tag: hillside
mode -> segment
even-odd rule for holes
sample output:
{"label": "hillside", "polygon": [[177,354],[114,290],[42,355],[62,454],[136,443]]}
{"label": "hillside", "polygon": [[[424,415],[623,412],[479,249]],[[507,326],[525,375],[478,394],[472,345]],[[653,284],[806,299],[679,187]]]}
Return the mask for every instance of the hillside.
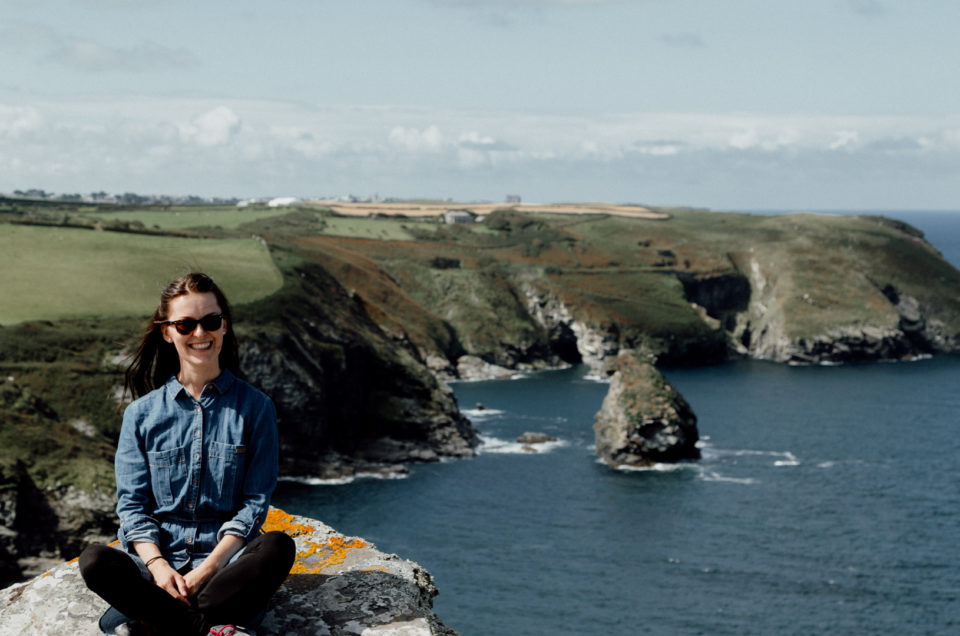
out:
{"label": "hillside", "polygon": [[[605,360],[628,348],[662,365],[697,365],[741,355],[793,363],[897,359],[958,350],[960,343],[960,273],[941,258],[916,229],[893,219],[802,214],[768,217],[684,209],[640,209],[633,216],[555,208],[551,212],[489,211],[482,223],[446,226],[438,216],[343,216],[324,206],[236,211],[195,208],[143,209],[40,207],[9,201],[0,204],[0,233],[5,301],[0,317],[3,443],[0,447],[0,524],[11,530],[0,544],[0,566],[14,577],[33,568],[23,555],[73,556],[84,541],[112,533],[112,454],[120,420],[117,398],[124,353],[149,313],[162,284],[193,267],[211,270],[234,300],[244,373],[273,397],[279,409],[284,474],[338,477],[362,471],[396,472],[407,462],[472,456],[478,438],[440,378],[473,377],[486,365],[521,370],[584,362],[600,373]],[[38,513],[26,504],[43,493]]]}

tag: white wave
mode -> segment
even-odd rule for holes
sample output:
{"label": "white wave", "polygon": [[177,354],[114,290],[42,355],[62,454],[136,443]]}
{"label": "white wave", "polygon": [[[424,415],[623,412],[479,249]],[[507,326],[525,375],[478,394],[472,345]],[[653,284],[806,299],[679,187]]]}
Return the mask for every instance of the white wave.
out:
{"label": "white wave", "polygon": [[791,453],[789,451],[782,453],[783,459],[774,461],[774,466],[796,466],[800,465],[799,460]]}
{"label": "white wave", "polygon": [[605,384],[609,384],[611,380],[609,376],[604,376],[592,374],[587,374],[582,377],[582,380],[598,383]]}
{"label": "white wave", "polygon": [[505,412],[497,409],[485,408],[475,408],[473,409],[461,409],[460,412],[465,416],[472,421],[477,420],[489,419],[503,414]]}
{"label": "white wave", "polygon": [[[614,468],[623,472],[675,472],[694,468],[691,464],[679,463],[656,463],[649,466],[633,466],[621,465]],[[603,463],[601,459],[597,461]]]}
{"label": "white wave", "polygon": [[409,473],[405,471],[399,472],[389,471],[391,472],[358,472],[355,477],[358,478],[388,480],[399,480],[409,478]]}
{"label": "white wave", "polygon": [[704,481],[711,482],[722,482],[749,485],[757,483],[756,479],[750,478],[742,478],[728,477],[712,471],[704,471],[700,474],[700,478]]}
{"label": "white wave", "polygon": [[326,486],[343,485],[351,483],[356,480],[354,476],[349,476],[337,478],[303,477],[289,476],[280,476],[277,481],[296,483],[313,486]]}
{"label": "white wave", "polygon": [[[558,440],[554,442],[548,442],[532,444],[520,443],[513,440],[505,440],[490,436],[479,435],[481,443],[477,450],[479,454],[489,453],[510,454],[540,454],[548,452],[560,447],[567,446],[568,442],[564,440]],[[529,449],[534,449],[536,453],[531,453]]]}
{"label": "white wave", "polygon": [[705,443],[703,446],[699,446],[702,450],[702,456],[706,459],[717,459],[721,460],[728,457],[769,457],[776,458],[773,463],[774,466],[796,466],[800,465],[800,461],[791,451],[770,451],[746,449],[733,449],[735,450],[717,448]]}
{"label": "white wave", "polygon": [[820,462],[817,466],[820,468],[831,468],[835,466],[836,462],[832,461],[823,461],[825,462]]}
{"label": "white wave", "polygon": [[338,486],[352,483],[358,479],[370,479],[393,480],[405,479],[410,475],[405,472],[359,472],[354,475],[334,478],[330,478],[293,476],[280,476],[277,481],[282,481],[296,483],[313,486]]}

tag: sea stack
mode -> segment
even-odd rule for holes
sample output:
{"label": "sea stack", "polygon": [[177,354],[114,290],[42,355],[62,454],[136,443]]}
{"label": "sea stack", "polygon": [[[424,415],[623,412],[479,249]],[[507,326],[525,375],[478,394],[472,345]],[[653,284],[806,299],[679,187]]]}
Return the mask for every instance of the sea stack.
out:
{"label": "sea stack", "polygon": [[622,350],[616,358],[608,359],[606,370],[611,377],[610,387],[594,424],[596,452],[606,464],[616,467],[645,467],[660,462],[673,462],[699,458],[697,419],[689,405],[680,394],[651,363],[648,357],[633,350]]}

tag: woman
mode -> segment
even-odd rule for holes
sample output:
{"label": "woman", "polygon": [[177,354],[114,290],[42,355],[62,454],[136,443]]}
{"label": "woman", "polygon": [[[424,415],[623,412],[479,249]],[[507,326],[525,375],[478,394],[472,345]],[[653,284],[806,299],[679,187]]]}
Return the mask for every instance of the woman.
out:
{"label": "woman", "polygon": [[193,272],[176,280],[162,292],[161,301],[143,335],[133,361],[126,373],[126,387],[137,399],[125,409],[115,462],[120,528],[118,534],[123,551],[100,545],[89,546],[80,557],[80,569],[87,586],[126,616],[164,634],[244,633],[223,628],[253,620],[288,574],[295,557],[294,540],[280,532],[259,534],[277,478],[278,450],[275,410],[269,398],[236,376],[240,360],[227,299],[210,277]]}

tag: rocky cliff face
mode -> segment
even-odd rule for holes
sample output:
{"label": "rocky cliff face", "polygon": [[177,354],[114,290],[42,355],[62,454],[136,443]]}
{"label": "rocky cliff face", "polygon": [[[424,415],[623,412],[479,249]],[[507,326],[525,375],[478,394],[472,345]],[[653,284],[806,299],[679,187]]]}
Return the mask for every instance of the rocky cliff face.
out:
{"label": "rocky cliff face", "polygon": [[[382,553],[363,539],[343,536],[321,522],[272,509],[265,529],[283,531],[294,537],[297,547],[297,559],[288,577],[274,598],[257,633],[262,635],[307,634],[426,636],[456,634],[433,613],[432,604],[437,592],[430,575],[417,564],[394,555]],[[0,634],[62,633],[95,635],[101,633],[96,623],[108,605],[84,586],[75,560],[57,566],[29,581],[0,591]]]}
{"label": "rocky cliff face", "polygon": [[582,363],[588,366],[592,375],[599,376],[603,375],[605,359],[618,353],[620,346],[618,334],[610,330],[594,326],[575,318],[571,309],[558,296],[551,294],[548,290],[526,283],[522,288],[530,314],[546,329],[553,349],[563,361],[571,363]]}
{"label": "rocky cliff face", "polygon": [[280,430],[282,473],[318,476],[341,476],[346,473],[411,461],[435,461],[442,457],[472,457],[478,441],[470,422],[459,413],[452,391],[432,374],[414,348],[397,346],[367,314],[358,299],[349,295],[322,267],[302,264],[290,285],[296,285],[295,301],[279,300],[280,320],[254,319],[255,329],[242,335],[241,365],[248,379],[268,393],[277,405]]}
{"label": "rocky cliff face", "polygon": [[[307,263],[288,276],[285,288],[275,297],[258,305],[241,307],[236,315],[241,344],[241,368],[246,378],[272,396],[278,410],[282,474],[337,478],[360,472],[401,472],[404,463],[437,461],[443,457],[470,457],[478,442],[474,429],[458,410],[452,391],[432,374],[414,348],[395,341],[372,322],[363,305],[321,267]],[[71,324],[13,327],[5,337],[24,330],[24,340],[49,344],[43,378],[31,376],[36,353],[27,350],[18,379],[0,378],[0,442],[10,447],[0,454],[0,586],[32,576],[56,561],[75,557],[87,543],[116,535],[112,456],[120,418],[109,401],[121,375],[112,349],[107,363],[101,346],[92,355],[77,347]],[[83,379],[93,378],[88,393],[105,415],[94,423],[60,417],[57,411],[84,408],[61,397],[46,401],[28,386],[31,381],[72,401],[77,368],[83,369]],[[116,347],[116,330],[103,329],[111,347]]]}
{"label": "rocky cliff face", "polygon": [[630,350],[624,350],[615,358],[609,361],[608,370],[612,375],[609,390],[594,424],[596,451],[603,461],[612,466],[644,467],[659,462],[673,462],[686,459],[697,459],[700,455],[695,443],[699,440],[695,414],[683,398],[652,365],[647,357]]}
{"label": "rocky cliff face", "polygon": [[898,281],[899,287],[892,283],[880,284],[874,277],[893,278],[891,274],[883,272],[871,273],[837,267],[832,284],[811,285],[803,279],[802,272],[777,265],[768,254],[755,253],[738,260],[737,267],[749,283],[748,300],[739,312],[725,316],[732,352],[754,358],[799,364],[909,359],[928,354],[956,352],[960,346],[960,335],[956,331],[956,298],[931,296],[916,286],[916,281]]}

